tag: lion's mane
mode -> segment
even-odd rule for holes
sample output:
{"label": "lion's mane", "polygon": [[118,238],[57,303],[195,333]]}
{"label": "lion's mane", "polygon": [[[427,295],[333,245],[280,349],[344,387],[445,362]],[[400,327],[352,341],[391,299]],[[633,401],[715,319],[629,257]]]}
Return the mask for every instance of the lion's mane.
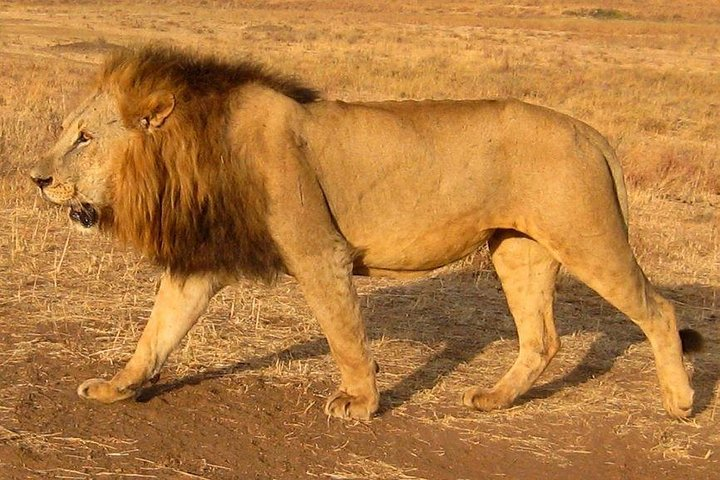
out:
{"label": "lion's mane", "polygon": [[[111,201],[101,226],[110,231],[122,241],[135,245],[141,252],[177,275],[209,271],[272,279],[283,266],[279,254],[266,226],[267,204],[263,181],[243,157],[230,149],[228,139],[229,110],[226,101],[234,89],[250,82],[258,82],[276,90],[301,103],[313,102],[317,94],[293,80],[274,75],[252,63],[227,63],[213,58],[191,56],[167,47],[119,50],[108,58],[101,75],[99,88],[116,96],[122,120],[130,132],[130,139],[116,156],[111,181]],[[162,127],[151,132],[140,125],[158,91],[171,92],[175,99],[175,108]]]}

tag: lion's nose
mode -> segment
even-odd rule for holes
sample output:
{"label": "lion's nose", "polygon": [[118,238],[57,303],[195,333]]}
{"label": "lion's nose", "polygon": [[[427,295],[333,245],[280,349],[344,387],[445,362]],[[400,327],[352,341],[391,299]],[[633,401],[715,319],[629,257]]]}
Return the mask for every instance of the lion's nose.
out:
{"label": "lion's nose", "polygon": [[50,176],[51,177],[38,176],[31,174],[31,178],[33,182],[37,184],[41,189],[51,184],[53,180],[54,179]]}

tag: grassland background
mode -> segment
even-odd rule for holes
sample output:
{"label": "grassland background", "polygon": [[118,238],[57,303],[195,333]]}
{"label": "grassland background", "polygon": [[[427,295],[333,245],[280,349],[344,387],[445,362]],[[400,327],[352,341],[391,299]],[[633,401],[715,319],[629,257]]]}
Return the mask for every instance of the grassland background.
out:
{"label": "grassland background", "polygon": [[[68,411],[74,385],[88,376],[113,372],[130,354],[150,307],[157,271],[141,258],[103,238],[83,236],[67,228],[66,213],[42,204],[25,173],[52,141],[62,119],[90,82],[103,54],[114,46],[144,42],[172,44],[233,59],[254,59],[302,78],[329,97],[347,100],[514,97],[554,108],[584,120],[608,136],[624,164],[630,192],[632,244],[647,274],[673,299],[683,320],[704,333],[710,346],[695,363],[698,414],[689,425],[672,424],[662,417],[650,351],[631,323],[570,279],[562,279],[557,311],[565,348],[529,399],[513,410],[483,417],[452,407],[465,384],[491,384],[513,360],[516,344],[514,330],[484,253],[432,279],[415,282],[361,280],[358,284],[377,356],[384,368],[380,380],[389,414],[375,422],[403,422],[402,429],[425,423],[459,435],[470,449],[480,432],[538,461],[537,473],[550,464],[571,467],[584,464],[595,444],[587,432],[599,421],[611,442],[638,447],[637,459],[664,471],[694,471],[697,478],[718,478],[716,457],[720,444],[716,411],[718,406],[720,253],[720,6],[716,1],[470,1],[228,1],[108,2],[90,1],[0,2],[0,272],[0,473],[54,477],[85,478],[118,468],[125,474],[148,474],[141,463],[108,464],[115,456],[87,456],[101,439],[90,429],[72,429],[42,419]],[[258,376],[277,386],[309,384],[318,406],[336,375],[328,356],[316,341],[320,333],[290,279],[269,289],[247,283],[224,291],[166,368],[175,379],[217,372],[223,389],[242,389],[242,382]],[[339,450],[335,462],[298,458],[312,474],[368,478],[446,478],[413,469],[411,460],[380,459]],[[231,462],[201,471],[196,461],[179,453],[172,462],[152,457],[157,478],[171,478],[180,471],[212,478],[232,478],[242,467]],[[230,368],[253,358],[265,359],[248,371]],[[38,398],[61,398],[45,410],[27,405],[44,405]],[[128,432],[113,438],[139,441]],[[619,462],[611,451],[603,462]],[[572,433],[553,437],[558,428]]]}

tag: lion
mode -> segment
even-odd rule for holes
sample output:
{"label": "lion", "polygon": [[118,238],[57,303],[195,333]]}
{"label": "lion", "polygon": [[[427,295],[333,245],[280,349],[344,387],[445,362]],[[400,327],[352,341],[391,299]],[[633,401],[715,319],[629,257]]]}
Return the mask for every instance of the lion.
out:
{"label": "lion", "polygon": [[552,110],[511,99],[494,100],[345,102],[325,100],[293,78],[280,76],[256,64],[225,61],[170,48],[138,47],[114,51],[105,61],[93,92],[66,120],[58,140],[30,174],[46,200],[68,208],[70,219],[81,228],[108,232],[164,268],[148,323],[129,362],[111,379],[90,379],[78,386],[79,397],[107,404],[136,396],[146,384],[156,378],[164,362],[205,310],[214,293],[242,277],[270,281],[282,273],[294,276],[324,333],[341,374],[341,386],[326,402],[325,413],[340,418],[368,419],[378,410],[377,365],[372,358],[352,275],[414,276],[428,273],[488,246],[518,332],[519,350],[516,361],[490,390],[471,386],[462,397],[463,404],[484,411],[507,407],[529,390],[561,347],[553,316],[555,283],[560,264],[638,324],[649,340],[655,357],[663,405],[669,416],[681,419],[692,414],[693,390],[683,363],[683,350],[697,350],[702,336],[690,329],[679,331],[672,305],[656,291],[638,265],[628,242],[626,189],[618,159],[605,137],[585,123]]}

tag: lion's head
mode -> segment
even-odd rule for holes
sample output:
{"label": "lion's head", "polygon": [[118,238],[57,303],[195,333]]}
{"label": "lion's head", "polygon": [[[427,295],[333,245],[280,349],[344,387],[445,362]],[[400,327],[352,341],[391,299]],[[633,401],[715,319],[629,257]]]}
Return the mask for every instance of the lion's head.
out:
{"label": "lion's head", "polygon": [[109,158],[112,152],[120,148],[123,140],[127,135],[126,129],[122,125],[116,101],[107,91],[97,90],[64,120],[61,133],[56,143],[31,171],[31,176],[40,188],[43,197],[50,202],[69,207],[70,218],[85,228],[90,228],[99,224],[101,212],[108,206],[107,182],[110,164]]}
{"label": "lion's head", "polygon": [[263,180],[249,168],[244,168],[245,158],[230,148],[228,140],[228,97],[238,88],[247,83],[261,83],[302,103],[314,101],[317,94],[292,80],[273,75],[255,64],[222,62],[212,58],[190,56],[176,50],[161,48],[142,48],[116,51],[106,60],[94,92],[63,122],[63,131],[56,143],[31,172],[32,179],[40,188],[45,199],[69,208],[70,218],[85,228],[99,227],[134,245],[159,264],[179,274],[201,271],[225,271],[265,277],[274,275],[281,266],[279,256],[266,228],[266,210]]}

